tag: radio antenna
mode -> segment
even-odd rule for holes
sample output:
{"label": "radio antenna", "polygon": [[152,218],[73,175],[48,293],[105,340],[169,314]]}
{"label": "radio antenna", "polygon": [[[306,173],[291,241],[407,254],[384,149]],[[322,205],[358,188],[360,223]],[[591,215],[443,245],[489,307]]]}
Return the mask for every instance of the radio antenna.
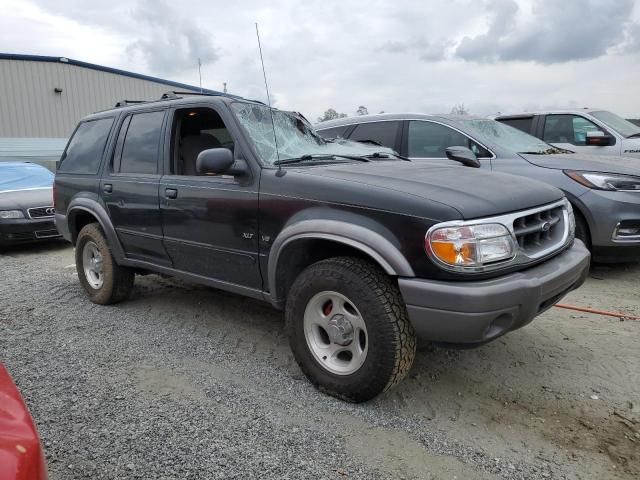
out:
{"label": "radio antenna", "polygon": [[264,63],[262,51],[260,39],[258,27],[258,23],[256,21],[255,25],[260,57],[262,68],[265,86],[267,98],[267,101],[272,122],[272,125],[276,155],[278,160],[280,159],[274,121],[273,112],[271,105],[268,85]]}

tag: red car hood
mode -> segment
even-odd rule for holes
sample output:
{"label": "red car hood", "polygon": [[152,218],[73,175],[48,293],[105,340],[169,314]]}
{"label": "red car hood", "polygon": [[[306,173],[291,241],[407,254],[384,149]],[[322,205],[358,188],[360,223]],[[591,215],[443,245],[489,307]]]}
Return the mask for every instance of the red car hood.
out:
{"label": "red car hood", "polygon": [[47,476],[43,452],[40,444],[39,437],[32,419],[18,390],[4,366],[0,363],[0,480],[46,480]]}

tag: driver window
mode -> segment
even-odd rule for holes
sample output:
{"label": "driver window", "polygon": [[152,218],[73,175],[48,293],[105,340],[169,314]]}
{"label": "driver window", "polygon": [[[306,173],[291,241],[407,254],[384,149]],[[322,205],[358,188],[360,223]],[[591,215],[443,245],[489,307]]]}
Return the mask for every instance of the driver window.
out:
{"label": "driver window", "polygon": [[173,126],[172,155],[172,173],[176,175],[198,176],[196,169],[196,162],[198,154],[204,150],[215,148],[227,148],[234,152],[234,142],[220,115],[212,109],[206,108],[192,108],[176,110]]}
{"label": "driver window", "polygon": [[478,158],[482,158],[491,157],[490,152],[463,134],[447,126],[441,124],[428,121],[410,121],[409,125],[408,140],[408,156],[415,158],[446,158],[446,148],[456,146],[466,147],[473,151]]}
{"label": "driver window", "polygon": [[559,114],[557,115],[547,115],[544,128],[543,140],[550,143],[569,143],[578,146],[582,146],[586,145],[586,138],[587,132],[601,130],[595,124],[583,117],[577,115]]}

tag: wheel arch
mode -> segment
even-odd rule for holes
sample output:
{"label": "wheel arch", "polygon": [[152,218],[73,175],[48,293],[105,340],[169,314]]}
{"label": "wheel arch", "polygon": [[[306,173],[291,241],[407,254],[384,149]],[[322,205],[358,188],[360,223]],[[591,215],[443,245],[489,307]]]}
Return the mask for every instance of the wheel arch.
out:
{"label": "wheel arch", "polygon": [[71,202],[67,211],[67,215],[69,230],[71,237],[72,244],[75,245],[80,231],[86,224],[95,222],[99,223],[107,239],[109,245],[115,258],[118,262],[124,259],[124,251],[115,231],[115,229],[105,209],[96,200],[81,197],[75,199]]}
{"label": "wheel arch", "polygon": [[312,263],[334,256],[356,256],[367,259],[378,265],[389,276],[401,276],[412,277],[416,275],[401,251],[387,238],[372,229],[357,224],[334,220],[305,220],[285,228],[275,240],[270,251],[268,266],[268,283],[271,300],[274,306],[282,308],[289,288],[299,273]]}

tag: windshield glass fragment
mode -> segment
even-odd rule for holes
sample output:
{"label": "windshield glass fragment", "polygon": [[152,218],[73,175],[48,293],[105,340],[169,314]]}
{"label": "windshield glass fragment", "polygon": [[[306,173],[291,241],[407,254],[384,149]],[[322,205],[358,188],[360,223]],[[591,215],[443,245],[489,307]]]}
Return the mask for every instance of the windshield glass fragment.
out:
{"label": "windshield glass fragment", "polygon": [[[233,102],[232,109],[241,124],[247,132],[259,156],[265,164],[272,165],[278,160],[296,159],[304,156],[306,161],[326,162],[331,161],[350,161],[349,157],[374,156],[375,153],[385,153],[394,154],[393,150],[375,145],[371,145],[340,139],[333,141],[326,141],[316,133],[306,119],[300,115],[274,109],[270,112],[268,106],[242,102]],[[394,157],[383,158],[380,159],[398,160]],[[277,152],[274,138],[274,129],[277,142]]]}

